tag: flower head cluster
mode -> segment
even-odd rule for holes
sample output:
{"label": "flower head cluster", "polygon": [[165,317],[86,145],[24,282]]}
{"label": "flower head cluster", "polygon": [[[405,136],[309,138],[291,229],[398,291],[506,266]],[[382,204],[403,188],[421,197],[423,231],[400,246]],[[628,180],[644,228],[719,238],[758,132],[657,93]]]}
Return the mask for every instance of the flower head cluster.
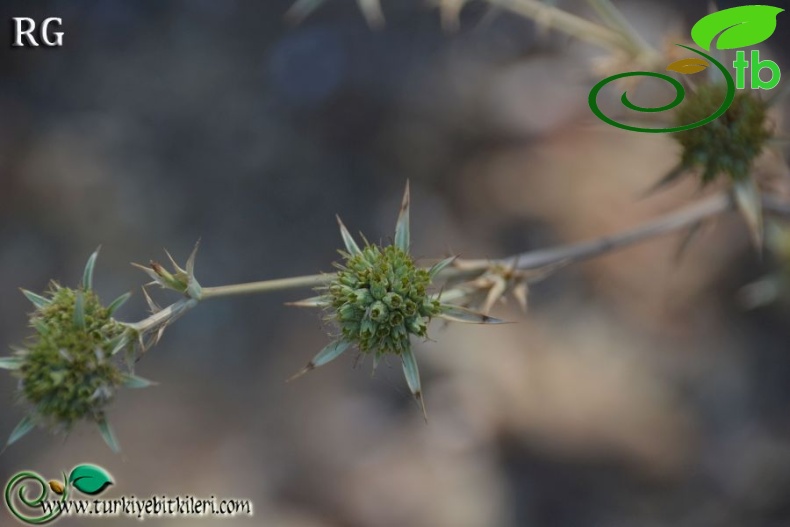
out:
{"label": "flower head cluster", "polygon": [[442,303],[438,293],[430,293],[429,289],[436,276],[454,261],[454,257],[443,260],[428,269],[418,268],[409,252],[410,238],[409,215],[410,197],[407,185],[395,231],[394,244],[383,247],[368,243],[361,249],[343,223],[337,218],[346,250],[340,252],[346,261],[336,265],[338,271],[321,291],[321,295],[294,304],[309,307],[322,307],[328,311],[330,319],[339,326],[340,335],[322,350],[300,371],[291,378],[297,377],[336,358],[354,344],[361,353],[374,355],[374,367],[381,357],[391,354],[401,359],[406,380],[412,393],[422,406],[421,385],[417,364],[411,345],[411,335],[427,339],[428,326],[434,316],[453,321],[476,323],[499,323],[503,321],[458,306]]}
{"label": "flower head cluster", "polygon": [[416,267],[410,255],[399,247],[391,246],[381,248],[374,245],[368,245],[355,255],[348,255],[345,264],[339,266],[339,272],[327,288],[331,309],[345,339],[356,344],[362,353],[374,352],[379,356],[389,353],[398,355],[409,348],[409,335],[426,338],[429,320],[440,313],[440,302],[428,294],[427,289],[432,281],[428,271]]}
{"label": "flower head cluster", "polygon": [[[764,235],[764,227],[760,186],[755,175],[755,165],[764,150],[771,148],[770,141],[775,135],[771,128],[769,112],[771,105],[777,102],[777,98],[764,100],[754,91],[740,91],[735,94],[731,104],[723,115],[706,125],[672,134],[682,148],[680,160],[674,168],[652,187],[651,191],[664,187],[690,172],[701,175],[701,183],[704,185],[724,176],[737,206],[748,227],[754,243],[758,249],[762,247]],[[715,83],[703,83],[698,85],[687,101],[678,109],[676,120],[678,124],[695,122],[714,113],[727,95],[727,86]],[[784,158],[780,152],[776,152],[778,160]]]}
{"label": "flower head cluster", "polygon": [[130,367],[124,367],[117,355],[133,355],[137,336],[135,329],[114,319],[112,314],[129,298],[127,293],[105,307],[92,289],[92,279],[97,253],[93,253],[87,264],[82,286],[75,289],[64,287],[54,283],[44,296],[22,290],[36,308],[30,317],[30,324],[35,333],[23,348],[16,349],[15,356],[0,359],[0,367],[11,370],[19,379],[19,398],[33,407],[31,412],[11,434],[7,444],[14,442],[38,425],[46,426],[56,430],[69,430],[79,420],[89,420],[98,424],[104,438],[113,449],[117,449],[117,444],[105,416],[105,410],[120,387],[144,387],[151,383],[130,374]]}
{"label": "flower head cluster", "polygon": [[[726,175],[737,181],[747,178],[755,160],[761,153],[766,142],[772,135],[767,123],[768,104],[758,96],[750,92],[737,92],[731,105],[721,117],[706,125],[677,133],[673,135],[683,148],[681,164],[686,169],[698,168],[702,170],[702,182],[708,183],[720,175]],[[682,105],[677,114],[677,122],[681,124],[699,121],[714,113],[726,96],[726,86],[722,84],[709,83],[699,86],[686,103]]]}
{"label": "flower head cluster", "polygon": [[19,369],[21,389],[25,399],[36,406],[37,413],[44,418],[49,418],[68,427],[74,422],[85,417],[96,417],[101,415],[105,406],[112,398],[115,391],[123,382],[123,375],[115,361],[110,360],[112,356],[111,344],[123,338],[126,327],[112,319],[109,309],[103,306],[94,292],[64,288],[54,284],[49,296],[50,302],[34,312],[30,319],[36,333],[25,353]]}

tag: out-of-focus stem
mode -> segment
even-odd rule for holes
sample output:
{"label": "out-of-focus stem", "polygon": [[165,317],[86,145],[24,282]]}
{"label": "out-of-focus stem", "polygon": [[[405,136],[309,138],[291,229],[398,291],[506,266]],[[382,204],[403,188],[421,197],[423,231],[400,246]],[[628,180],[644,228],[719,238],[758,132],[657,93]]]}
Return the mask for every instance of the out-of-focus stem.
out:
{"label": "out-of-focus stem", "polygon": [[593,44],[615,49],[625,50],[635,52],[630,42],[622,35],[615,31],[552,6],[547,5],[537,0],[487,0],[489,4],[514,13],[534,20],[547,26]]}
{"label": "out-of-focus stem", "polygon": [[[535,269],[554,264],[574,262],[591,258],[631,246],[656,237],[670,233],[695,224],[702,220],[734,209],[734,203],[728,193],[720,193],[704,199],[678,211],[663,216],[622,232],[592,240],[521,253],[497,261],[485,260],[458,260],[456,268],[450,269],[449,273],[463,274],[488,269],[493,263],[523,270]],[[782,211],[777,202],[765,207],[766,212],[778,212]]]}
{"label": "out-of-focus stem", "polygon": [[623,15],[619,9],[612,4],[611,0],[588,0],[588,2],[600,17],[612,28],[621,33],[628,42],[633,50],[644,55],[657,59],[658,53],[639,33],[627,19]]}

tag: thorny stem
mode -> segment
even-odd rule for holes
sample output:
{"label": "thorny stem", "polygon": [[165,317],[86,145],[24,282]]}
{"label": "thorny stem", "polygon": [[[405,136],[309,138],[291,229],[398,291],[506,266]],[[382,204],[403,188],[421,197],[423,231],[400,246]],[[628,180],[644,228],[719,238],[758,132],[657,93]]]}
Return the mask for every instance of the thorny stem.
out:
{"label": "thorny stem", "polygon": [[155,330],[163,325],[172,323],[198,304],[198,300],[188,298],[184,298],[167,307],[160,310],[143,320],[135,323],[127,323],[126,325],[138,332],[142,334]]}
{"label": "thorny stem", "polygon": [[[493,265],[512,267],[522,270],[529,270],[557,264],[574,262],[588,259],[621,249],[694,225],[703,220],[731,210],[735,210],[735,204],[729,193],[723,192],[704,199],[684,208],[622,232],[587,241],[530,251],[497,260],[479,259],[459,259],[453,265],[440,272],[439,277],[446,279],[473,276],[488,269]],[[202,299],[245,294],[250,294],[320,286],[332,279],[333,274],[319,274],[296,277],[214,287],[204,287]],[[763,198],[763,207],[766,213],[782,216],[790,217],[790,205],[766,194]]]}
{"label": "thorny stem", "polygon": [[[736,209],[735,201],[729,193],[723,192],[704,199],[684,208],[622,232],[587,241],[521,253],[497,260],[478,259],[474,260],[456,260],[453,265],[440,272],[439,277],[445,279],[454,279],[477,276],[495,266],[502,266],[523,270],[528,270],[581,261],[626,248],[633,245],[695,225],[708,218]],[[247,294],[261,293],[292,289],[315,287],[325,284],[332,279],[333,274],[320,274],[239,284],[202,288],[202,299]],[[132,328],[142,333],[155,330],[163,325],[171,323],[198,304],[198,299],[185,298],[139,322],[127,324]],[[790,218],[790,204],[765,194],[762,198],[763,209],[766,213]],[[467,293],[450,289],[442,294],[443,301],[462,297]]]}

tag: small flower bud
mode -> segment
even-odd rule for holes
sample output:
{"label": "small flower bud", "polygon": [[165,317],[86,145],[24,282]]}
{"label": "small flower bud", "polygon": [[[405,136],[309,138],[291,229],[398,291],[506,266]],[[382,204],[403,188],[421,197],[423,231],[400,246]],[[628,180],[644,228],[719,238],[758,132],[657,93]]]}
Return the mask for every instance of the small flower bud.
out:
{"label": "small flower bud", "polygon": [[402,297],[396,293],[389,293],[384,296],[383,300],[385,304],[391,308],[396,309],[402,308],[403,301]]}
{"label": "small flower bud", "polygon": [[386,281],[378,280],[374,280],[370,285],[370,295],[377,300],[383,299],[387,292]]}
{"label": "small flower bud", "polygon": [[370,318],[375,322],[381,322],[387,319],[388,314],[388,310],[386,305],[382,301],[377,301],[371,305],[370,310]]}
{"label": "small flower bud", "polygon": [[420,317],[413,317],[407,320],[407,329],[412,333],[419,336],[425,336],[427,332],[427,325],[424,318]]}

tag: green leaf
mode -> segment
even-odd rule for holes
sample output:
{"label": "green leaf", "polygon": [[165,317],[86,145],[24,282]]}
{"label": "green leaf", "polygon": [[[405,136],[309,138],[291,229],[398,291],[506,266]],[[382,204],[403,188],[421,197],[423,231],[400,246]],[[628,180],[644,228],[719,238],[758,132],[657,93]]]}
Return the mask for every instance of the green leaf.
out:
{"label": "green leaf", "polygon": [[345,340],[339,340],[329,344],[324,348],[301,370],[288,379],[288,381],[294,380],[315,368],[324,365],[333,360],[343,353],[349,347],[351,343]]}
{"label": "green leaf", "polygon": [[397,247],[406,252],[409,252],[410,240],[410,193],[409,182],[407,181],[405,190],[396,226],[394,242]]}
{"label": "green leaf", "polygon": [[720,34],[715,46],[719,49],[732,49],[753,46],[762,42],[769,38],[775,31],[777,24],[776,18],[783,9],[772,6],[760,5],[748,5],[723,10],[705,16],[694,25],[691,32],[691,36],[695,43],[702,48],[709,51],[716,36]]}
{"label": "green leaf", "polygon": [[22,419],[12,432],[9,437],[6,443],[6,447],[10,446],[26,435],[36,427],[36,423],[32,415],[27,415]]}
{"label": "green leaf", "polygon": [[196,257],[200,244],[200,239],[198,239],[194,247],[187,260],[186,265],[186,269],[185,271],[188,277],[194,278],[194,270]]}
{"label": "green leaf", "polygon": [[138,389],[146,388],[157,384],[156,382],[133,375],[126,374],[123,378],[123,386],[127,388]]}
{"label": "green leaf", "polygon": [[404,374],[408,385],[411,392],[420,405],[424,416],[427,422],[427,416],[424,403],[421,392],[421,382],[417,363],[413,351],[409,348],[404,351],[401,355]]}
{"label": "green leaf", "polygon": [[103,439],[108,446],[113,452],[118,453],[121,451],[120,446],[110,425],[106,418],[103,418],[98,421],[98,427]]}
{"label": "green leaf", "polygon": [[84,494],[89,495],[97,495],[104,491],[110,485],[114,483],[109,473],[99,466],[88,464],[82,464],[74,468],[71,472],[68,478],[68,483]]}
{"label": "green leaf", "polygon": [[93,279],[94,269],[100,248],[99,247],[91,254],[86,264],[84,271],[82,284],[84,290],[91,290],[93,287]]}
{"label": "green leaf", "polygon": [[86,325],[85,316],[84,299],[82,290],[75,293],[75,305],[73,318],[74,324],[77,329],[85,329]]}
{"label": "green leaf", "polygon": [[441,313],[437,316],[446,320],[457,322],[481,324],[502,324],[507,323],[506,321],[499,319],[458,306],[447,304],[441,304]]}
{"label": "green leaf", "polygon": [[19,369],[23,361],[22,357],[0,357],[0,369],[15,370]]}
{"label": "green leaf", "polygon": [[21,288],[21,291],[26,298],[37,308],[40,309],[50,305],[51,300],[30,291]]}
{"label": "green leaf", "polygon": [[300,307],[324,307],[330,305],[330,299],[325,295],[318,296],[309,298],[298,301],[285,303],[289,306]]}
{"label": "green leaf", "polygon": [[431,279],[435,278],[441,271],[454,262],[457,258],[457,256],[451,256],[439,262],[432,266],[429,270],[429,275]]}
{"label": "green leaf", "polygon": [[132,292],[127,292],[114,300],[108,307],[109,314],[112,316],[116,310],[120,308],[132,296]]}
{"label": "green leaf", "polygon": [[130,342],[129,336],[125,332],[110,341],[111,351],[111,355],[115,355],[122,350],[127,347]]}
{"label": "green leaf", "polygon": [[360,249],[339,216],[336,216],[337,220],[341,233],[342,238],[345,246],[349,254],[353,256],[356,255],[361,254],[362,251]]}
{"label": "green leaf", "polygon": [[342,340],[330,344],[327,346],[313,358],[312,363],[314,367],[319,367],[328,363],[336,358],[340,355],[350,346],[350,342]]}

